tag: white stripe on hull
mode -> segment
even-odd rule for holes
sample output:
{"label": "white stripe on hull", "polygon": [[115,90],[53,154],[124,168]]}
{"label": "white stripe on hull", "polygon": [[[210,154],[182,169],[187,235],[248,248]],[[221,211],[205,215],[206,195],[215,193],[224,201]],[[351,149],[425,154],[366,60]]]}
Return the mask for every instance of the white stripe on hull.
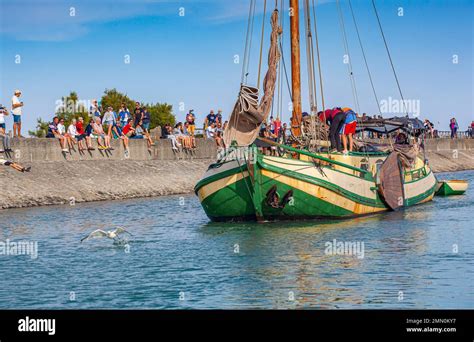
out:
{"label": "white stripe on hull", "polygon": [[364,179],[333,170],[327,167],[323,168],[324,174],[317,168],[314,165],[296,160],[271,157],[265,157],[264,162],[270,165],[278,167],[287,170],[297,172],[301,174],[319,179],[334,184],[351,192],[357,195],[371,199],[376,200],[376,191],[371,189],[371,187],[375,187],[375,183]]}

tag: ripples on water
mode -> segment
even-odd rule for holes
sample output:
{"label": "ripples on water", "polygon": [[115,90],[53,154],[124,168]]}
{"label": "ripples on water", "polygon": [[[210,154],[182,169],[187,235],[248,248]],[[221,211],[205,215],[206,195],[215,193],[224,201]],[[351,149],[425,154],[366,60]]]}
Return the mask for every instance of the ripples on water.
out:
{"label": "ripples on water", "polygon": [[[256,224],[252,223],[228,224],[210,223],[193,195],[122,201],[0,211],[1,222],[0,239],[39,241],[39,257],[33,260],[28,256],[0,256],[0,308],[224,308],[474,308],[474,238],[472,218],[474,194],[474,172],[461,172],[453,176],[470,180],[471,187],[466,196],[438,198],[433,202],[402,211],[351,220]],[[80,239],[96,228],[112,229],[121,225],[134,234],[128,253],[104,238],[80,243]],[[325,242],[338,241],[364,242],[365,257],[325,255]],[[455,244],[459,253],[452,252]]]}

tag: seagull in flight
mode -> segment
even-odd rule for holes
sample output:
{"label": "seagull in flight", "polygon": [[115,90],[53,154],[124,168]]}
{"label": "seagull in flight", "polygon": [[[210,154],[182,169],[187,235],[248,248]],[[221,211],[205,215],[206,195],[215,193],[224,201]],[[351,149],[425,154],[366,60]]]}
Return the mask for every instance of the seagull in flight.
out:
{"label": "seagull in flight", "polygon": [[114,242],[122,242],[124,241],[120,238],[120,234],[126,233],[132,236],[134,235],[132,234],[123,228],[120,227],[114,230],[105,231],[100,229],[98,229],[92,232],[87,236],[82,239],[81,238],[81,243],[86,240],[93,238],[107,237],[108,238],[114,240]]}

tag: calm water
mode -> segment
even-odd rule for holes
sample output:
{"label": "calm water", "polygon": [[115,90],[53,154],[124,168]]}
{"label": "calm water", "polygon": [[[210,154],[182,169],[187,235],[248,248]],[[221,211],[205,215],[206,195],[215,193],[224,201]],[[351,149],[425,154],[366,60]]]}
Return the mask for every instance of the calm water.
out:
{"label": "calm water", "polygon": [[[210,224],[194,196],[179,196],[115,202],[96,203],[14,210],[0,212],[0,241],[38,241],[38,258],[0,255],[0,308],[7,308],[312,308],[474,308],[474,224],[472,218],[474,207],[474,172],[454,173],[455,178],[469,179],[472,187],[464,197],[436,198],[434,202],[412,208],[405,211],[345,221],[254,224]],[[122,247],[113,246],[111,240],[99,239],[80,243],[80,239],[96,228],[111,229],[121,225],[134,234],[128,252]],[[325,254],[326,243],[334,240],[342,242],[364,242],[364,257]]]}

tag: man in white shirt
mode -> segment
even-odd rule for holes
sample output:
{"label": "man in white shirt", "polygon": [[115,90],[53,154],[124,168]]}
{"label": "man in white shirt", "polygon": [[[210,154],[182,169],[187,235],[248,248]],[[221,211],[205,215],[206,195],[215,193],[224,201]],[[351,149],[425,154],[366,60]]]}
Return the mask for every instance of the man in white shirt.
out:
{"label": "man in white shirt", "polygon": [[213,123],[207,127],[206,130],[206,135],[207,139],[214,139],[216,131],[215,127],[215,123]]}
{"label": "man in white shirt", "polygon": [[20,90],[15,90],[14,95],[12,98],[12,112],[14,121],[13,128],[13,135],[17,137],[22,137],[21,134],[21,121],[23,102],[19,100],[22,94]]}

